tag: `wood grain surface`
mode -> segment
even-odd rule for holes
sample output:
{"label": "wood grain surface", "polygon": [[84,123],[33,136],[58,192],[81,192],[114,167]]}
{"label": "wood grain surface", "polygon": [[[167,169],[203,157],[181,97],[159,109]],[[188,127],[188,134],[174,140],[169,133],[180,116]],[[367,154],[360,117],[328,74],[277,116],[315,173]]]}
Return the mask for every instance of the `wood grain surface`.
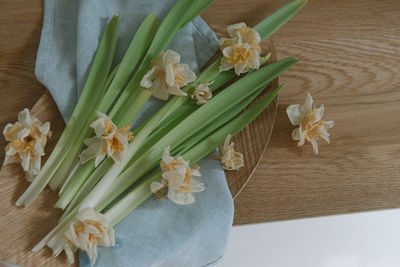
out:
{"label": "wood grain surface", "polygon": [[[400,207],[400,74],[400,0],[356,0],[352,1],[342,0],[312,0],[297,16],[274,35],[278,58],[294,56],[302,61],[279,79],[285,86],[281,93],[277,119],[269,147],[253,177],[235,201],[235,224],[251,223]],[[44,92],[44,87],[34,79],[34,61],[40,35],[43,5],[40,0],[10,1],[1,0],[0,21],[0,129],[9,121],[15,121],[18,111],[35,103]],[[307,145],[299,149],[290,137],[293,128],[285,114],[286,105],[303,102],[306,92],[311,92],[317,104],[325,104],[326,120],[335,120],[336,126],[331,130],[332,140],[330,146],[322,143],[319,156],[314,155],[311,146]],[[271,0],[217,0],[202,16],[216,32],[222,32],[227,25],[244,20],[251,26],[287,1]],[[4,148],[4,139],[1,139],[0,150]],[[21,179],[21,174],[15,173],[16,179]]]}
{"label": "wood grain surface", "polygon": [[[362,0],[346,1],[312,0],[302,11],[273,37],[279,58],[293,56],[300,59],[299,63],[279,78],[286,86],[281,92],[276,122],[269,146],[258,168],[250,181],[235,201],[235,224],[253,223],[280,220],[400,207],[400,40],[400,0],[385,1]],[[325,120],[335,120],[336,126],[330,131],[332,135],[330,146],[321,142],[320,155],[314,155],[311,146],[307,145],[299,149],[291,138],[292,127],[285,113],[287,105],[304,102],[306,92],[311,92],[316,103],[325,105]],[[252,26],[262,17],[279,7],[283,1],[230,1],[228,6],[218,0],[202,15],[215,31],[222,31],[226,25],[242,19]],[[230,9],[222,14],[222,9]]]}

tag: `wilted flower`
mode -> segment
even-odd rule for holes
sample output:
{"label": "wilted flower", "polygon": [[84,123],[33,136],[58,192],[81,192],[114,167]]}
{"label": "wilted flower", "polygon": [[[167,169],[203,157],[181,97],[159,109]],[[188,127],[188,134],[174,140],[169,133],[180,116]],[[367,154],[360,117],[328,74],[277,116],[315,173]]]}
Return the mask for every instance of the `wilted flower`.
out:
{"label": "wilted flower", "polygon": [[[161,182],[153,182],[151,185],[151,191],[156,194],[156,199],[162,199],[166,197],[177,204],[182,205],[193,204],[195,200],[193,193],[204,191],[204,184],[194,179],[193,176],[200,176],[199,168],[198,164],[190,168],[189,161],[185,161],[181,156],[175,158],[170,155],[169,146],[164,151],[160,165],[163,173]],[[168,186],[168,193],[163,196],[163,192]]]}
{"label": "wilted flower", "polygon": [[174,51],[168,49],[165,53],[161,53],[159,57],[153,59],[151,63],[152,67],[143,77],[140,84],[143,87],[152,90],[153,96],[162,100],[167,100],[169,95],[169,94],[176,95],[186,96],[186,93],[179,89],[184,86],[190,82],[192,82],[197,78],[194,72],[190,70],[188,65],[184,64],[180,64],[180,55]]}
{"label": "wilted flower", "polygon": [[74,253],[79,249],[86,251],[90,259],[91,265],[94,265],[97,255],[97,246],[101,246],[106,247],[115,246],[115,237],[113,228],[109,224],[104,216],[91,208],[87,208],[80,211],[76,217],[76,219],[68,225],[65,231],[56,235],[48,242],[48,246],[54,251],[53,255],[56,256],[64,250],[67,256],[68,261],[70,264],[74,263]]}
{"label": "wilted flower", "polygon": [[289,118],[292,124],[300,127],[293,130],[292,135],[293,140],[298,141],[298,146],[303,146],[306,140],[312,144],[314,152],[318,155],[318,141],[320,137],[324,139],[329,143],[329,134],[327,129],[331,128],[335,125],[333,121],[321,121],[324,111],[324,105],[322,105],[318,108],[314,108],[312,96],[307,92],[307,97],[303,105],[296,104],[288,106],[286,111]]}
{"label": "wilted flower", "polygon": [[259,33],[250,27],[247,27],[245,23],[241,22],[241,23],[234,24],[227,27],[228,34],[230,35],[230,38],[220,38],[220,49],[223,55],[221,62],[220,71],[225,71],[234,68],[237,75],[248,72],[251,69],[258,69],[260,66],[260,61],[262,60],[261,51],[259,44],[261,40]]}
{"label": "wilted flower", "polygon": [[6,153],[3,165],[19,162],[26,174],[26,179],[31,182],[35,176],[39,173],[41,166],[41,158],[44,154],[44,150],[47,140],[47,138],[51,136],[50,126],[50,122],[43,123],[36,118],[30,115],[29,110],[26,108],[18,113],[18,120],[15,124],[8,123],[5,127],[3,131],[6,141],[9,142],[5,149]]}
{"label": "wilted flower", "polygon": [[110,156],[118,165],[121,161],[124,153],[128,146],[128,142],[133,139],[132,132],[128,129],[131,127],[127,126],[120,129],[112,122],[110,118],[101,112],[96,112],[99,118],[90,125],[95,131],[96,136],[89,138],[85,139],[84,142],[88,147],[80,154],[81,163],[84,163],[93,158],[95,158],[95,167],[97,167],[100,163],[106,156]]}
{"label": "wilted flower", "polygon": [[240,170],[238,169],[244,166],[244,164],[243,155],[239,152],[234,151],[234,144],[233,140],[231,143],[231,135],[228,135],[225,140],[223,148],[221,154],[221,163],[223,164],[223,168],[229,170]]}
{"label": "wilted flower", "polygon": [[199,105],[205,104],[212,96],[212,92],[209,86],[210,85],[214,82],[209,82],[207,83],[203,83],[196,87],[191,97],[192,99],[196,99],[196,104]]}

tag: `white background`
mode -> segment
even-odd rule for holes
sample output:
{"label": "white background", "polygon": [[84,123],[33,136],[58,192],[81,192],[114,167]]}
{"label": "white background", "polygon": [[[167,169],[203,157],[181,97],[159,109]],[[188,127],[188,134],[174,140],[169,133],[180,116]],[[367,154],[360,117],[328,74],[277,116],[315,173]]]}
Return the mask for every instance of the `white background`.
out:
{"label": "white background", "polygon": [[247,266],[252,267],[376,267],[400,267],[400,210],[381,211],[333,216],[267,223],[233,227],[225,256],[220,263],[216,264],[217,267]]}

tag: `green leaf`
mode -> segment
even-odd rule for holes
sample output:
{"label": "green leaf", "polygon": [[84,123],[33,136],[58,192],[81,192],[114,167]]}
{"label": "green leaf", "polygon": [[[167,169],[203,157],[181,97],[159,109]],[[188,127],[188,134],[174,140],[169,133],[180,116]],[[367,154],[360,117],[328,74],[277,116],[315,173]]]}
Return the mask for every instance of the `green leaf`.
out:
{"label": "green leaf", "polygon": [[[67,186],[66,181],[64,181],[67,177],[58,174],[57,175],[58,169],[52,178],[49,182],[49,185],[52,190],[56,190],[63,182],[63,189]],[[118,69],[119,65],[118,64],[110,74],[105,84],[104,88],[107,89],[110,85],[113,80]],[[71,151],[66,148],[66,153],[71,154]],[[74,178],[75,177],[70,177],[69,183],[71,183]],[[80,165],[79,161],[78,163],[74,164],[75,165]],[[61,194],[63,190],[61,190],[60,190],[59,194]],[[71,173],[69,172],[70,174],[67,176],[71,176]],[[65,156],[68,157],[68,156],[69,155]]]}
{"label": "green leaf", "polygon": [[266,39],[270,36],[281,27],[297,13],[309,0],[294,0],[282,7],[266,18],[253,28],[260,34],[262,41]]}
{"label": "green leaf", "polygon": [[40,193],[47,184],[58,167],[62,163],[65,153],[64,149],[70,147],[75,140],[71,136],[76,136],[76,132],[79,132],[85,124],[86,120],[81,118],[87,118],[87,114],[88,110],[92,110],[103,93],[98,91],[100,87],[103,88],[109,73],[113,59],[116,46],[118,29],[119,17],[113,17],[106,29],[101,40],[93,62],[84,88],[78,102],[64,131],[57,144],[46,163],[38,175],[16,203],[17,206],[23,205],[27,208]]}

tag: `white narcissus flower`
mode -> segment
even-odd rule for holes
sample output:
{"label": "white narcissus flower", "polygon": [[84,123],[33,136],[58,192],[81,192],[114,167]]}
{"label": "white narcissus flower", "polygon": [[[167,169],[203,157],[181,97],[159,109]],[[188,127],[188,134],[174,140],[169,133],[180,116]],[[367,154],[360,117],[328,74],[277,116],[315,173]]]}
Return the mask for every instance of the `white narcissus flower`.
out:
{"label": "white narcissus flower", "polygon": [[194,72],[190,70],[188,65],[184,64],[180,64],[180,55],[174,51],[168,49],[165,53],[161,53],[159,57],[153,59],[151,63],[152,68],[142,78],[140,85],[145,88],[152,90],[153,96],[162,100],[167,100],[170,94],[173,95],[177,95],[186,96],[186,93],[181,90],[182,87],[195,80],[196,76]]}
{"label": "white narcissus flower", "polygon": [[120,129],[112,122],[110,118],[101,112],[97,112],[98,119],[91,124],[91,126],[95,131],[96,136],[89,138],[85,139],[84,143],[89,147],[80,153],[80,160],[82,164],[95,157],[95,167],[97,167],[100,163],[106,156],[110,156],[114,161],[115,163],[119,164],[128,146],[129,141],[133,140],[133,136],[129,126],[126,126]]}
{"label": "white narcissus flower", "polygon": [[247,27],[245,23],[242,22],[228,26],[227,29],[230,38],[221,38],[219,42],[223,56],[221,60],[220,71],[225,71],[234,68],[237,75],[247,72],[252,69],[257,69],[260,67],[260,63],[262,59],[261,55],[261,49],[259,45],[261,40],[259,33],[250,27]]}
{"label": "white narcissus flower", "polygon": [[324,105],[322,105],[318,108],[314,108],[312,96],[307,92],[307,97],[303,105],[296,104],[288,106],[286,111],[292,125],[298,126],[300,127],[293,130],[292,135],[293,140],[298,141],[298,146],[303,146],[306,140],[312,144],[314,152],[318,155],[318,141],[320,137],[324,139],[329,143],[330,142],[328,130],[334,126],[334,121],[321,121],[324,111]]}
{"label": "white narcissus flower", "polygon": [[18,113],[18,120],[15,124],[8,123],[3,130],[3,135],[8,143],[5,149],[6,153],[3,165],[19,162],[26,174],[26,179],[31,182],[39,172],[41,167],[41,157],[45,154],[44,149],[47,142],[47,138],[51,136],[50,126],[50,122],[43,123],[36,118],[30,115],[29,110],[26,108]]}
{"label": "white narcissus flower", "polygon": [[212,92],[209,86],[214,82],[206,82],[208,83],[203,83],[196,87],[192,94],[191,98],[196,100],[196,104],[199,105],[205,104],[212,96]]}
{"label": "white narcissus flower", "polygon": [[242,167],[244,166],[244,161],[243,156],[240,152],[236,152],[234,149],[234,142],[231,142],[231,135],[228,135],[225,140],[223,148],[221,154],[221,163],[223,164],[223,168],[227,170],[238,170]]}
{"label": "white narcissus flower", "polygon": [[[175,157],[170,156],[169,146],[167,147],[164,152],[160,163],[162,171],[162,178],[161,182],[153,182],[151,185],[151,191],[156,194],[156,199],[162,199],[167,197],[176,204],[183,205],[191,204],[195,202],[195,199],[193,193],[204,191],[204,184],[194,179],[193,176],[201,176],[199,170],[199,166],[195,165],[191,169],[189,165],[189,161],[185,161],[181,156]],[[168,191],[167,195],[163,195],[163,191],[168,187]]]}
{"label": "white narcissus flower", "polygon": [[47,244],[53,251],[53,256],[58,256],[63,250],[66,253],[68,261],[70,264],[74,263],[74,253],[79,249],[86,251],[90,259],[91,265],[94,265],[97,255],[97,246],[101,246],[106,247],[115,246],[115,236],[113,228],[107,221],[105,217],[91,208],[87,208],[80,211],[77,215],[74,221],[69,224],[64,231],[54,236]]}

